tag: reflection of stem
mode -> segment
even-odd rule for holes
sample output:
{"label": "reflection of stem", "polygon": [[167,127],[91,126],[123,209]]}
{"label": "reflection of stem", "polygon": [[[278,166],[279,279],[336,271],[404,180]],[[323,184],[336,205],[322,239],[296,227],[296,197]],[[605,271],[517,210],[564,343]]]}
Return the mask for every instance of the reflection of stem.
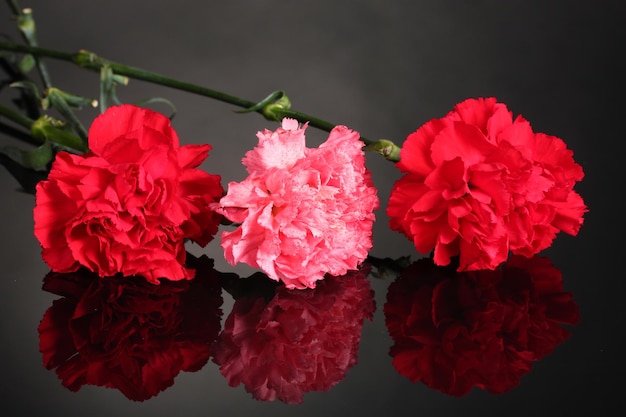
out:
{"label": "reflection of stem", "polygon": [[[6,50],[42,56],[74,63],[83,68],[99,72],[103,66],[109,66],[113,73],[203,96],[234,105],[245,109],[254,108],[257,103],[212,89],[181,81],[135,67],[125,65],[109,61],[87,51],[81,51],[76,54],[0,41],[0,50]],[[293,118],[303,123],[308,122],[310,126],[330,132],[336,125],[329,122],[310,115],[286,108],[274,109],[270,115],[264,112],[265,107],[252,110],[263,115],[271,120],[279,121],[284,117]],[[375,150],[391,161],[397,161],[399,148],[390,141],[384,141],[383,145],[378,147],[372,146],[381,142],[361,137],[360,139],[368,146],[366,150]],[[396,151],[389,150],[392,146]]]}
{"label": "reflection of stem", "polygon": [[397,277],[406,267],[410,265],[411,261],[409,256],[406,256],[394,259],[388,257],[384,258],[378,258],[368,254],[366,262],[373,266],[377,271],[376,273],[372,272],[373,276],[384,279]]}
{"label": "reflection of stem", "polygon": [[265,274],[261,272],[256,272],[248,277],[240,277],[234,273],[229,273],[219,272],[222,289],[231,295],[234,300],[245,297],[257,298],[262,297],[268,302],[273,298],[277,287],[281,285],[280,283],[271,279]]}

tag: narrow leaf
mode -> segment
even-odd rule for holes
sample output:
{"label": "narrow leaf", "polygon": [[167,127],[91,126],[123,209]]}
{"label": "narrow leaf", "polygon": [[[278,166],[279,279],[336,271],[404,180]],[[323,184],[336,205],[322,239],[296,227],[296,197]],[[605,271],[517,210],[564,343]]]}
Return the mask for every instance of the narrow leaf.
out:
{"label": "narrow leaf", "polygon": [[254,105],[245,109],[234,111],[237,113],[245,113],[257,111],[263,108],[269,104],[273,103],[279,100],[285,96],[284,91],[280,90],[276,90],[270,94],[262,100]]}
{"label": "narrow leaf", "polygon": [[10,84],[10,87],[22,89],[32,94],[37,100],[41,100],[41,96],[39,92],[39,90],[36,84],[30,81],[18,81]]}
{"label": "narrow leaf", "polygon": [[32,54],[27,54],[19,61],[18,66],[19,69],[22,74],[26,74],[31,71],[34,67],[36,62]]}
{"label": "narrow leaf", "polygon": [[151,98],[140,101],[134,104],[141,107],[145,107],[149,104],[156,103],[162,103],[166,104],[170,108],[172,112],[169,117],[170,121],[171,119],[172,121],[176,114],[176,108],[174,104],[169,100],[165,98],[159,97],[153,97],[155,98]]}
{"label": "narrow leaf", "polygon": [[41,169],[46,167],[47,165],[54,157],[50,143],[47,141],[40,146],[31,150],[26,150],[13,146],[7,146],[0,148],[0,152],[19,164],[23,167],[29,169]]}
{"label": "narrow leaf", "polygon": [[38,182],[47,178],[48,171],[41,171],[25,168],[4,154],[0,153],[0,165],[3,165],[7,170],[16,180],[21,186],[23,191],[29,194],[35,194],[35,187]]}

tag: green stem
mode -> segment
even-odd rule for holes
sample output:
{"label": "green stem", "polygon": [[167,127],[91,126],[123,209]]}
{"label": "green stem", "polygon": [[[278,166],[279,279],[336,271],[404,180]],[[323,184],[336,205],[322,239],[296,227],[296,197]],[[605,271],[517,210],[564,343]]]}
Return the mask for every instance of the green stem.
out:
{"label": "green stem", "polygon": [[6,124],[0,121],[0,133],[3,133],[7,135],[15,138],[27,143],[34,145],[40,145],[40,143],[33,138],[30,134],[20,130],[12,126]]}
{"label": "green stem", "polygon": [[[41,103],[35,92],[29,89],[21,89],[20,95],[21,95],[22,107],[26,115],[33,119],[37,119],[41,114],[40,109]],[[9,77],[6,81],[6,85],[10,85],[15,82],[19,83],[30,82],[27,76],[23,74],[15,63],[11,62],[5,57],[0,57],[0,66]]]}
{"label": "green stem", "polygon": [[23,53],[36,55],[37,56],[48,57],[65,61],[72,62],[75,55],[70,53],[38,47],[33,47],[12,42],[0,41],[0,50],[4,50]]}
{"label": "green stem", "polygon": [[[99,72],[102,67],[109,65],[113,73],[148,82],[207,97],[246,109],[253,108],[257,103],[202,86],[178,80],[138,68],[106,60],[93,53],[83,50],[75,54],[37,47],[28,46],[0,40],[0,50],[5,50],[32,54],[36,56],[45,57],[71,62],[83,68]],[[274,121],[279,121],[284,117],[290,117],[303,123],[308,122],[310,126],[329,132],[337,125],[307,114],[286,108],[282,108],[273,111],[272,115],[268,117],[263,108],[252,110]],[[393,162],[398,161],[398,154],[399,148],[390,141],[385,141],[384,146],[375,146],[382,141],[374,141],[361,136],[361,140],[367,145],[367,150],[374,150]],[[390,144],[393,144],[394,152],[389,151]]]}
{"label": "green stem", "polygon": [[[38,43],[36,37],[36,29],[34,20],[31,9],[21,9],[16,0],[8,0],[9,5],[17,19],[18,24],[18,28],[25,42],[32,47],[37,47]],[[38,56],[34,56],[36,66],[42,80],[44,87],[48,89],[52,85],[48,71],[43,61],[40,60]]]}
{"label": "green stem", "polygon": [[16,0],[7,0],[7,2],[9,6],[15,15],[17,15],[21,12],[20,11],[19,5],[18,5]]}
{"label": "green stem", "polygon": [[48,91],[48,97],[51,106],[52,106],[66,119],[68,123],[81,139],[86,147],[88,143],[88,133],[78,118],[71,109],[61,91],[51,87]]}
{"label": "green stem", "polygon": [[[287,117],[295,119],[301,121],[301,122],[308,121],[309,125],[316,128],[329,132],[337,125],[313,116],[297,111],[289,109],[280,109],[278,110],[274,110],[275,114],[281,118],[283,117]],[[365,137],[361,136],[360,139],[365,145],[371,145],[376,142]]]}
{"label": "green stem", "polygon": [[[139,68],[109,61],[98,56],[93,53],[83,50],[75,54],[65,54],[61,55],[57,53],[54,56],[51,54],[47,56],[72,62],[80,67],[99,72],[105,65],[109,66],[114,74],[122,75],[131,78],[148,82],[207,97],[234,105],[239,107],[246,108],[253,106],[255,102],[247,100],[212,89],[204,87],[194,84],[178,80]],[[42,51],[38,50],[32,53],[40,53],[59,52],[47,50]],[[0,41],[0,48],[4,47]]]}
{"label": "green stem", "polygon": [[0,116],[3,116],[12,121],[30,130],[34,122],[35,121],[21,114],[16,112],[9,108],[1,104],[0,105]]}
{"label": "green stem", "polygon": [[[44,116],[37,120],[33,120],[1,104],[0,105],[0,115],[28,129],[31,138],[28,142],[32,144],[40,145],[49,140],[60,145],[66,147],[63,149],[74,151],[85,152],[88,150],[87,146],[80,138],[76,137],[72,134],[52,125],[48,117]],[[5,128],[1,129],[6,133],[10,133],[10,129]],[[22,135],[17,135],[14,137],[22,138]]]}

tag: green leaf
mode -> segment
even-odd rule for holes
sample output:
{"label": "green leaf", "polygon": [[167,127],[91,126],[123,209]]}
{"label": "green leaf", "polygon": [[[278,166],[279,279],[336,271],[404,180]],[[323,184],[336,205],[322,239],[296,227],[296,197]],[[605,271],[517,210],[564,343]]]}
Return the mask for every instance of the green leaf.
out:
{"label": "green leaf", "polygon": [[33,94],[33,95],[37,100],[41,101],[41,96],[38,88],[36,84],[30,81],[18,81],[10,84],[10,87],[22,89]]}
{"label": "green leaf", "polygon": [[170,108],[172,112],[169,117],[170,121],[171,119],[172,121],[176,114],[176,108],[174,104],[169,100],[165,98],[160,97],[156,97],[147,99],[134,103],[134,104],[141,107],[145,107],[149,104],[156,103],[162,103],[166,104]]}
{"label": "green leaf", "polygon": [[7,146],[0,148],[0,152],[19,164],[21,166],[28,169],[41,169],[46,167],[49,162],[51,162],[54,156],[50,142],[46,141],[40,146],[31,150],[26,150],[13,146]]}
{"label": "green leaf", "polygon": [[22,74],[26,74],[31,71],[34,67],[36,62],[35,59],[32,54],[28,54],[23,56],[23,58],[19,61],[18,66],[19,69]]}
{"label": "green leaf", "polygon": [[60,90],[57,88],[51,87],[46,90],[48,100],[53,107],[58,106],[57,102],[62,101],[72,108],[82,109],[82,107],[87,106],[94,108],[97,107],[98,103],[97,100],[81,96],[76,95]]}
{"label": "green leaf", "polygon": [[262,100],[254,105],[245,109],[234,111],[237,113],[247,113],[257,111],[265,107],[270,104],[274,103],[286,96],[283,90],[276,90],[270,94]]}
{"label": "green leaf", "polygon": [[23,191],[29,194],[35,194],[35,188],[38,182],[47,178],[48,171],[36,170],[25,168],[10,158],[1,153],[0,154],[0,165],[3,165],[11,175],[15,178],[22,188]]}

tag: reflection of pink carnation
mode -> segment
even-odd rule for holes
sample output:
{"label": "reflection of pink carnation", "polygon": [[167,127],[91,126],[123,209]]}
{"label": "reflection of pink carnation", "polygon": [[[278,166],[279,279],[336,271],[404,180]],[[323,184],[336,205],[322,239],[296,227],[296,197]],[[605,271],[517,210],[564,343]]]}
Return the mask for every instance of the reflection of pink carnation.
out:
{"label": "reflection of pink carnation", "polygon": [[322,279],[326,273],[337,276],[357,267],[365,258],[372,245],[371,232],[378,201],[369,173],[366,169],[359,134],[343,126],[334,127],[327,140],[318,148],[306,149],[304,132],[307,126],[300,128],[296,119],[283,119],[282,127],[273,132],[267,130],[258,133],[259,145],[247,153],[243,162],[250,174],[243,182],[228,184],[228,194],[220,200],[221,211],[229,220],[241,224],[235,231],[222,233],[222,245],[227,261],[232,264],[243,262],[263,270],[271,279],[283,281],[288,289],[314,287],[316,281]]}
{"label": "reflection of pink carnation", "polygon": [[287,403],[302,403],[304,393],[311,391],[326,391],[343,379],[348,369],[356,363],[359,342],[364,319],[371,320],[374,310],[373,292],[367,279],[367,268],[356,272],[351,272],[342,277],[328,277],[315,288],[298,291],[287,290],[283,285],[277,287],[275,295],[268,303],[263,296],[256,297],[248,296],[237,299],[220,335],[216,341],[213,360],[220,366],[220,371],[227,379],[230,386],[243,384],[256,400],[267,401],[280,400]]}

